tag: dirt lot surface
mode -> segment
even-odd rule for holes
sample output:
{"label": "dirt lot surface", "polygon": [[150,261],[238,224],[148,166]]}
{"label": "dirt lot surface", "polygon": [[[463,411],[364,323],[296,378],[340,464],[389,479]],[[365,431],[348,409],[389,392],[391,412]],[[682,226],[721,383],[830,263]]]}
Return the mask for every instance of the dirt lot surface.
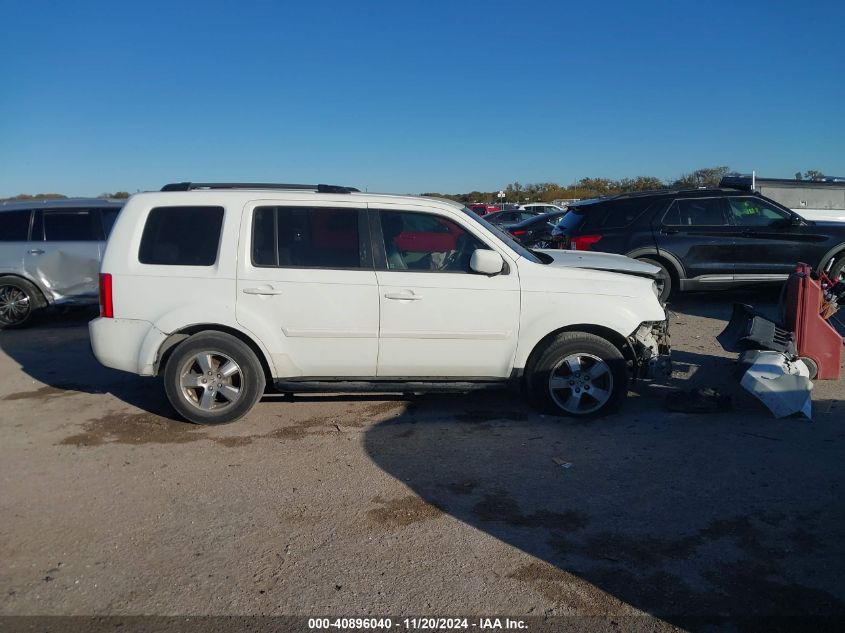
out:
{"label": "dirt lot surface", "polygon": [[457,614],[654,616],[659,626],[682,625],[684,615],[743,616],[845,613],[845,505],[842,501],[845,445],[845,380],[815,383],[813,419],[775,419],[732,378],[733,359],[714,342],[735,299],[772,303],[771,294],[687,296],[673,305],[672,324],[677,368],[674,387],[714,386],[733,396],[733,412],[708,415],[666,412],[662,403],[668,388],[640,383],[619,414],[584,424],[541,416],[510,393],[422,396],[302,396],[289,403],[268,395],[244,421],[222,427],[202,428],[175,420],[158,382],[99,367],[89,351],[85,313],[43,318],[32,329],[0,332],[0,614],[219,614],[450,615]]}

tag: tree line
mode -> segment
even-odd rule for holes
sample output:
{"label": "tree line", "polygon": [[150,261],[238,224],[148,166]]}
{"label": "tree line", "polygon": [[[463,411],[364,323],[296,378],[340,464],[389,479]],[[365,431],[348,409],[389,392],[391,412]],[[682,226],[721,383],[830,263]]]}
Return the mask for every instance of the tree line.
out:
{"label": "tree line", "polygon": [[[68,196],[58,193],[38,193],[36,194],[20,194],[7,198],[0,198],[3,201],[25,201],[34,200],[57,199],[67,199]],[[125,199],[129,198],[131,194],[125,191],[119,191],[112,193],[103,193],[96,197],[98,198],[103,199]]]}
{"label": "tree line", "polygon": [[[631,192],[667,189],[689,189],[718,186],[723,177],[729,175],[740,175],[726,166],[701,168],[684,174],[673,180],[665,180],[652,176],[639,176],[632,178],[613,179],[598,177],[585,177],[570,185],[562,185],[551,182],[524,184],[513,182],[503,189],[506,202],[551,202],[555,200],[584,199]],[[426,193],[421,195],[447,198],[463,203],[497,201],[498,191],[472,191],[458,194]],[[824,178],[824,174],[816,170],[795,173],[796,180],[816,180]]]}

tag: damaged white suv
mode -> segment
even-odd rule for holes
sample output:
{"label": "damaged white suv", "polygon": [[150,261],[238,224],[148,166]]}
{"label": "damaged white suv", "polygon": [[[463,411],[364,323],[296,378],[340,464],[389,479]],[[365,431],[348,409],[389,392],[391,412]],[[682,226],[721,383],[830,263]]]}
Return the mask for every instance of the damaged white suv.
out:
{"label": "damaged white suv", "polygon": [[157,192],[135,194],[125,206],[111,234],[103,260],[100,282],[101,316],[89,324],[93,351],[103,365],[145,376],[162,375],[170,402],[186,420],[207,424],[230,422],[244,416],[260,399],[268,383],[283,392],[373,391],[382,392],[462,391],[518,385],[537,406],[554,413],[579,417],[601,414],[613,409],[626,397],[629,378],[669,372],[666,315],[654,289],[657,268],[618,255],[564,251],[530,251],[461,205],[438,199],[361,193],[351,187],[261,184],[177,183]]}

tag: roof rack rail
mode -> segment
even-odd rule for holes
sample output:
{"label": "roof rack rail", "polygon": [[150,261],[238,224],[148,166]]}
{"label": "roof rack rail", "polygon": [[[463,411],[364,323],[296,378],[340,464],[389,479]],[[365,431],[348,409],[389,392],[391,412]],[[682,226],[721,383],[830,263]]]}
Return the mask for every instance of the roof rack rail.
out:
{"label": "roof rack rail", "polygon": [[167,184],[160,190],[164,192],[186,191],[202,189],[261,189],[284,190],[300,190],[315,191],[319,193],[345,193],[360,192],[357,188],[345,186],[322,184],[313,185],[303,184],[263,183],[208,183],[180,182]]}

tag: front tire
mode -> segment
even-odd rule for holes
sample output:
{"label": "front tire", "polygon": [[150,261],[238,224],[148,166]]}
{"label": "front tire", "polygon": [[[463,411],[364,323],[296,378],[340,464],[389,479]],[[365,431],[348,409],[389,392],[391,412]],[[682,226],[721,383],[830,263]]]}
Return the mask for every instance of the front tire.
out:
{"label": "front tire", "polygon": [[36,308],[38,290],[30,283],[25,280],[12,276],[0,277],[0,329],[10,329],[24,326],[29,322]]}
{"label": "front tire", "polygon": [[207,425],[224,424],[240,419],[258,402],[264,392],[266,381],[262,366],[252,349],[242,341],[228,334],[220,332],[207,332],[191,336],[176,347],[166,364],[164,374],[165,390],[170,403],[183,418],[194,423]]}
{"label": "front tire", "polygon": [[528,391],[535,406],[552,414],[580,418],[588,418],[603,415],[616,409],[627,395],[629,378],[625,360],[619,349],[604,338],[584,332],[566,332],[553,339],[532,364],[526,375]]}

